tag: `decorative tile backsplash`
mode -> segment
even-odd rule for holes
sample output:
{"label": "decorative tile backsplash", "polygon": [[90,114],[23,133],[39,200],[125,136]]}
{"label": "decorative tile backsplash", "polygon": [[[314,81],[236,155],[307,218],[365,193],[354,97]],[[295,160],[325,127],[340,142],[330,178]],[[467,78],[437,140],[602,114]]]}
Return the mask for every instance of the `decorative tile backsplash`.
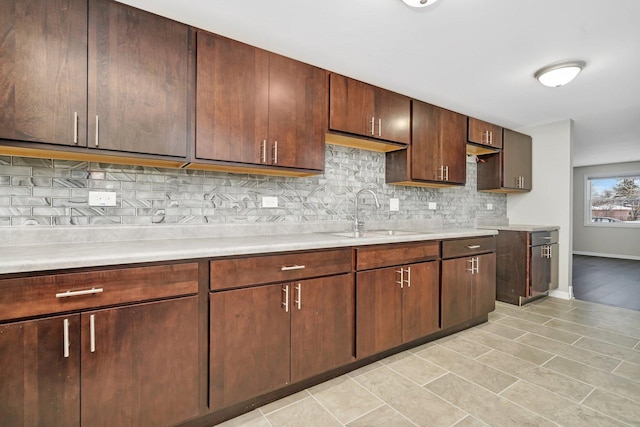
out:
{"label": "decorative tile backsplash", "polygon": [[[476,165],[473,157],[467,160],[467,183],[465,187],[435,189],[389,185],[385,184],[385,154],[327,144],[325,174],[303,178],[292,178],[186,170],[180,170],[84,162],[0,156],[0,226],[50,225],[193,224],[217,223],[296,222],[352,219],[354,214],[354,195],[362,188],[372,188],[377,194],[383,207],[377,210],[370,195],[361,196],[361,218],[383,220],[426,219],[439,218],[446,226],[473,227],[476,218],[506,218],[506,195],[476,192]],[[91,190],[116,192],[117,207],[89,207],[87,194]],[[278,208],[261,208],[262,196],[278,196]],[[400,200],[400,211],[390,213],[389,200],[392,196]],[[428,210],[429,202],[436,202],[436,210]],[[493,210],[487,210],[487,203],[493,204]]]}

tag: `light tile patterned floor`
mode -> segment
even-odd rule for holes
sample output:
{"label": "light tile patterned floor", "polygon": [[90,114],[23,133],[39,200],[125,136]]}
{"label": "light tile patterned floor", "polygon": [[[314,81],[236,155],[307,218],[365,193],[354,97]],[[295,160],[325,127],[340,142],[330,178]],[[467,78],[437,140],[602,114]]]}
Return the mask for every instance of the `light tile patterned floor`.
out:
{"label": "light tile patterned floor", "polygon": [[640,426],[640,312],[576,300],[544,298],[522,308],[500,303],[485,324],[393,356],[250,412],[220,425],[225,427],[338,426],[360,427],[449,426]]}

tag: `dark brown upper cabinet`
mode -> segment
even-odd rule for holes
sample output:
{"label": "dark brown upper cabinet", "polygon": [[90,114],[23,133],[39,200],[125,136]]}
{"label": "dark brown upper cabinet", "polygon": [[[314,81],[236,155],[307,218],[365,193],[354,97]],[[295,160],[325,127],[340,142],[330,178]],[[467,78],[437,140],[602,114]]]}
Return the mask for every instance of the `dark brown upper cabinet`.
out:
{"label": "dark brown upper cabinet", "polygon": [[470,117],[468,118],[468,135],[467,140],[469,143],[467,146],[467,153],[476,155],[494,153],[503,147],[503,129],[499,126]]}
{"label": "dark brown upper cabinet", "polygon": [[[338,145],[345,145],[379,151],[391,151],[401,149],[411,143],[410,126],[410,98],[384,89],[380,88],[340,75],[331,72],[329,86],[329,133],[326,141]],[[355,137],[366,137],[364,141]]]}
{"label": "dark brown upper cabinet", "polygon": [[186,157],[189,134],[188,113],[189,85],[189,28],[185,25],[153,14],[108,0],[89,0],[88,120],[88,147],[125,152]]}
{"label": "dark brown upper cabinet", "polygon": [[195,159],[257,165],[276,168],[291,168],[318,171],[324,170],[324,130],[326,126],[326,74],[324,70],[232,40],[205,32],[197,32],[196,144],[195,149]]}
{"label": "dark brown upper cabinet", "polygon": [[412,100],[412,145],[405,150],[389,152],[386,155],[386,182],[395,184],[436,187],[458,185],[464,185],[466,181],[466,148],[467,122],[466,116],[432,105],[416,100]]}
{"label": "dark brown upper cabinet", "polygon": [[40,142],[59,145],[86,146],[87,72],[87,0],[3,0],[0,5],[0,138],[19,141]]}
{"label": "dark brown upper cabinet", "polygon": [[479,191],[498,192],[523,192],[530,191],[532,187],[532,140],[530,136],[504,128],[503,149],[498,153],[479,156],[477,183]]}

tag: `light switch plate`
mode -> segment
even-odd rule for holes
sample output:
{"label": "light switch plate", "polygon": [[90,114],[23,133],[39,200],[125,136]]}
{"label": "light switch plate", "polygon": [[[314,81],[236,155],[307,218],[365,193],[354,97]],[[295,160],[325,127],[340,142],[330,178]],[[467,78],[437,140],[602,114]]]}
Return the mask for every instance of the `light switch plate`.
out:
{"label": "light switch plate", "polygon": [[491,203],[487,203],[487,210],[493,210],[493,204]]}
{"label": "light switch plate", "polygon": [[110,192],[106,191],[102,192],[98,191],[89,191],[88,202],[89,206],[116,206],[116,192]]}
{"label": "light switch plate", "polygon": [[262,207],[265,208],[274,208],[278,207],[278,198],[275,196],[263,196],[262,199]]}
{"label": "light switch plate", "polygon": [[390,198],[390,211],[399,211],[399,199],[397,198]]}
{"label": "light switch plate", "polygon": [[436,210],[437,206],[436,202],[428,202],[428,209],[431,210]]}

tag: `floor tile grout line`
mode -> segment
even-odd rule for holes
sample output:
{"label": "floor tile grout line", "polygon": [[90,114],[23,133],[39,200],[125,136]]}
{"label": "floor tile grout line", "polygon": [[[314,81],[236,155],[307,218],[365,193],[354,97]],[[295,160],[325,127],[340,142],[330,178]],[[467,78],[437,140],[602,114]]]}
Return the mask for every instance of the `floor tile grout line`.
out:
{"label": "floor tile grout line", "polygon": [[[625,361],[630,363],[639,364],[629,361],[622,357],[616,356],[612,356],[612,355],[595,350],[585,348],[578,345],[573,345],[574,347],[589,351],[594,353],[608,357],[616,360]],[[610,343],[592,338],[586,337],[594,341],[597,341],[603,344],[603,345],[617,347],[624,350],[634,351],[633,349],[629,349],[629,348]]]}
{"label": "floor tile grout line", "polygon": [[587,406],[583,404],[598,388],[597,386],[593,386],[592,384],[593,389],[578,403],[582,406]]}
{"label": "floor tile grout line", "polygon": [[[554,338],[543,335],[538,334],[534,332],[524,330],[514,326],[506,325],[502,322],[496,322],[497,324],[508,327],[524,333],[520,336],[513,339],[514,341],[527,333],[536,335],[562,343],[572,345],[564,341],[558,340]],[[582,335],[577,333],[565,331],[561,329],[555,328],[551,326],[547,326],[544,324],[534,324],[540,326],[544,326],[548,328],[556,331],[565,333],[578,336],[579,337],[576,341],[583,337]],[[523,319],[517,319],[520,320],[525,320]],[[533,323],[532,321],[528,323]],[[555,319],[550,319],[553,320]]]}
{"label": "floor tile grout line", "polygon": [[340,426],[344,427],[346,424],[339,420],[335,414],[331,411],[318,399],[317,399],[315,395],[309,392],[309,395],[310,393],[312,399],[323,409],[328,413],[329,413],[332,418],[335,419]]}
{"label": "floor tile grout line", "polygon": [[266,415],[262,410],[262,408],[257,408],[259,409],[262,416],[267,422],[270,427],[273,427],[273,425],[269,419],[268,419]]}
{"label": "floor tile grout line", "polygon": [[387,403],[381,400],[381,404],[378,406],[374,408],[369,410],[362,414],[348,421],[349,422],[341,423],[345,426],[361,418],[366,416],[371,413],[385,406],[389,406]]}
{"label": "floor tile grout line", "polygon": [[[575,405],[582,407],[587,408],[603,416],[622,423],[628,425],[627,423],[612,416],[601,412],[589,406],[571,400],[559,394],[541,387],[526,380],[522,379],[520,380],[526,383],[533,387],[541,390],[546,391],[554,395],[558,399],[564,400],[572,403]],[[518,383],[514,383],[509,387],[501,392],[499,395],[500,396],[509,401],[520,406],[518,403],[502,395],[507,389],[513,386]],[[548,419],[547,417],[532,410],[530,411],[556,424],[560,424],[556,422]],[[589,394],[589,395],[593,393],[597,387],[595,386],[591,386],[595,388]]]}
{"label": "floor tile grout line", "polygon": [[[264,412],[265,416],[270,415],[281,410],[289,407],[299,402],[307,399],[310,397],[312,397],[311,393],[308,392],[308,389],[302,390],[307,393],[307,396],[298,400],[297,400],[270,412]],[[260,408],[262,412],[262,410],[264,406]],[[265,405],[266,406],[269,404]]]}

